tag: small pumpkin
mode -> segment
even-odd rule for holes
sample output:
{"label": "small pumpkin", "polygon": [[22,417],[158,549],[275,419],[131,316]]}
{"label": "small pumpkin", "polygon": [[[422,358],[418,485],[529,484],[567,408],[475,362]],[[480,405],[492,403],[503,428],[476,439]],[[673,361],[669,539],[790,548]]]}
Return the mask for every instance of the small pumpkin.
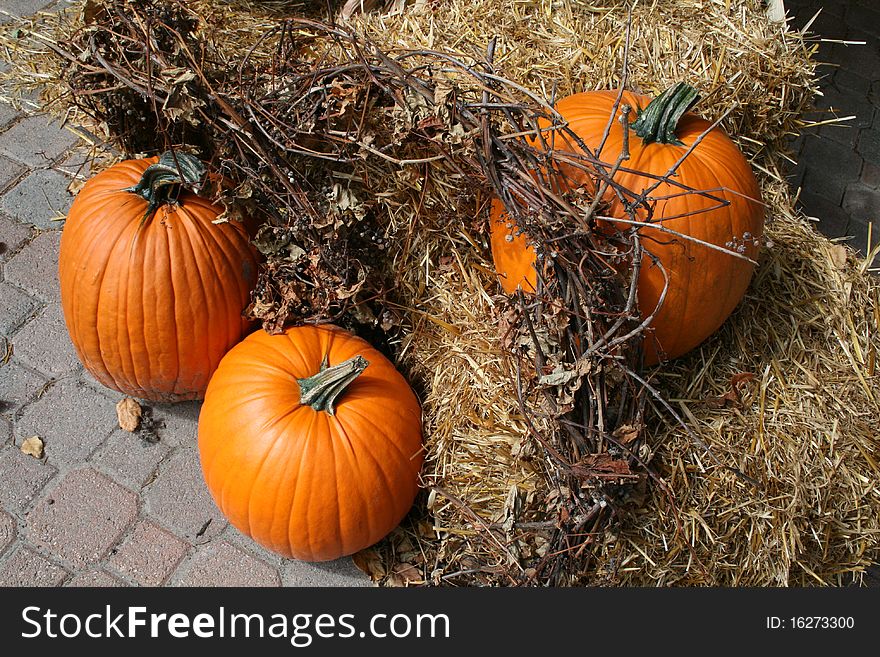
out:
{"label": "small pumpkin", "polygon": [[[619,120],[622,105],[628,105],[635,110],[627,129],[630,157],[613,178],[622,188],[638,193],[654,186],[692,147],[690,154],[678,165],[673,184],[662,182],[650,192],[651,220],[673,231],[719,247],[736,250],[753,260],[757,254],[757,243],[763,231],[764,213],[759,187],[750,166],[736,145],[722,130],[688,111],[699,98],[693,87],[680,83],[653,100],[624,90],[616,114],[612,117],[619,92],[606,90],[580,93],[561,99],[555,107],[572,131],[595,153],[610,122],[610,130],[598,158],[610,164],[616,161],[623,148],[624,129]],[[638,279],[638,302],[643,317],[655,312],[666,284],[663,268],[669,278],[667,294],[651,325],[651,331],[644,344],[645,362],[649,365],[685,354],[716,332],[745,294],[754,270],[751,262],[645,225],[638,230],[645,250],[660,261],[660,267],[649,257],[643,258]],[[535,254],[497,199],[490,209],[490,235],[494,262],[503,288],[510,294],[520,287],[527,291],[536,289]],[[612,217],[627,218],[625,208],[611,189],[606,196]],[[578,152],[580,147],[559,130],[552,139],[557,149]],[[575,185],[593,185],[581,171],[564,171]],[[694,190],[710,190],[713,198],[694,193],[685,194],[679,184]],[[600,229],[627,229],[626,225],[612,222]],[[639,210],[639,218],[647,221],[647,210]]]}
{"label": "small pumpkin", "polygon": [[167,402],[202,398],[211,375],[227,350],[239,341],[251,324],[241,316],[256,280],[258,260],[245,229],[237,222],[214,224],[221,208],[192,192],[181,189],[181,183],[196,184],[204,173],[204,166],[192,155],[168,152],[157,158],[135,159],[119,162],[91,178],[81,189],[71,207],[62,234],[59,259],[61,303],[69,335],[83,365],[100,383],[134,397]]}
{"label": "small pumpkin", "polygon": [[411,506],[418,490],[418,476],[423,461],[420,405],[409,385],[388,359],[362,339],[333,325],[294,327],[274,336],[258,329],[227,353],[211,380],[199,418],[198,443],[205,482],[219,508],[234,526],[267,548],[282,555],[308,561],[331,560],[354,553],[377,542],[398,525]]}

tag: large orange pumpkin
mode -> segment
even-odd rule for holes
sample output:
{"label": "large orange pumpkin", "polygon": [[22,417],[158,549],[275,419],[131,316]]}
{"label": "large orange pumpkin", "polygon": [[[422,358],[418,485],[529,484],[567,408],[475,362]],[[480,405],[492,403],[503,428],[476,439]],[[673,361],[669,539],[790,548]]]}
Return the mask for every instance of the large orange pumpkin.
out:
{"label": "large orange pumpkin", "polygon": [[[697,99],[695,89],[680,83],[653,101],[643,96],[624,91],[620,102],[633,108],[628,138],[630,157],[613,178],[621,187],[637,193],[652,187],[693,147],[692,152],[680,163],[672,180],[691,189],[711,191],[712,198],[696,193],[685,193],[679,185],[663,182],[649,193],[650,219],[673,231],[722,248],[736,249],[754,260],[765,217],[759,187],[747,161],[732,140],[719,128],[711,129],[711,123],[687,111]],[[662,270],[649,256],[643,257],[638,282],[638,302],[643,318],[657,311],[644,344],[646,365],[685,354],[716,332],[742,298],[753,274],[753,265],[748,261],[646,225],[638,230],[645,250],[658,259],[669,278],[667,293],[660,309],[656,311],[666,280]],[[610,120],[610,132],[598,158],[607,163],[614,163],[622,151],[624,134],[619,111],[612,118],[618,91],[597,91],[576,94],[560,100],[555,108],[586,146],[596,152]],[[529,292],[536,286],[535,255],[506,214],[503,204],[495,199],[491,209],[490,226],[493,257],[503,288],[510,294],[520,287]],[[578,152],[580,148],[559,130],[553,137],[556,149]],[[609,189],[610,216],[622,218],[628,217],[618,197]],[[565,171],[576,184],[591,184],[580,171]],[[637,214],[642,221],[648,218],[644,208]],[[622,230],[629,227],[618,223],[614,226]]]}
{"label": "large orange pumpkin", "polygon": [[398,525],[411,506],[418,489],[418,476],[422,463],[420,404],[407,383],[389,360],[363,340],[335,326],[301,326],[273,336],[259,329],[228,352],[211,380],[199,418],[198,441],[205,482],[219,508],[234,526],[267,548],[285,556],[310,561],[325,561],[348,555],[374,544]]}
{"label": "large orange pumpkin", "polygon": [[160,158],[125,160],[96,175],[80,190],[70,210],[62,234],[59,263],[62,310],[71,339],[84,366],[102,384],[138,398],[167,402],[202,398],[210,377],[225,352],[240,340],[250,324],[241,316],[256,280],[258,261],[245,230],[238,222],[213,224],[221,210],[209,201],[181,188],[181,173],[188,183],[197,182],[205,170],[198,160],[184,153],[165,154]]}

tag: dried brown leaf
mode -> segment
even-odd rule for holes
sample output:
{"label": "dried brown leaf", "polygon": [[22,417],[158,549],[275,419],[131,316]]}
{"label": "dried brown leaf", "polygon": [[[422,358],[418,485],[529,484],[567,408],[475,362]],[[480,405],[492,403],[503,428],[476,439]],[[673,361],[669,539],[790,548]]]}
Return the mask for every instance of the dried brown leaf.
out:
{"label": "dried brown leaf", "polygon": [[847,260],[847,248],[841,245],[835,245],[830,247],[830,251],[829,251],[831,260],[834,267],[840,270],[845,268]]}
{"label": "dried brown leaf", "polygon": [[432,523],[424,520],[423,520],[418,523],[419,536],[424,539],[430,540],[434,540],[437,536]]}
{"label": "dried brown leaf", "polygon": [[606,452],[604,453],[592,454],[585,457],[578,463],[572,466],[573,472],[578,476],[584,478],[615,479],[620,478],[635,478],[639,476],[633,474],[627,461],[615,458]]}
{"label": "dried brown leaf", "polygon": [[394,569],[393,573],[402,579],[405,583],[421,583],[425,581],[420,570],[414,565],[411,563],[405,562],[397,565]]}
{"label": "dried brown leaf", "polygon": [[142,410],[137,401],[130,397],[126,397],[119,401],[116,406],[119,427],[124,430],[130,432],[136,431],[140,423],[142,415]]}
{"label": "dried brown leaf", "polygon": [[355,553],[352,557],[353,562],[359,569],[370,577],[372,581],[378,581],[385,577],[387,573],[383,564],[383,560],[377,551],[370,548],[368,548]]}
{"label": "dried brown leaf", "polygon": [[729,406],[740,408],[742,404],[741,387],[755,379],[754,373],[748,372],[742,372],[732,376],[730,380],[730,390],[719,397],[715,397],[705,400],[706,405],[712,408],[722,408]]}
{"label": "dried brown leaf", "polygon": [[638,425],[624,424],[615,429],[612,435],[619,442],[623,444],[628,444],[636,440],[641,434],[644,428],[643,425]]}
{"label": "dried brown leaf", "polygon": [[39,436],[31,436],[23,441],[20,448],[22,453],[32,456],[40,460],[44,454],[44,442]]}
{"label": "dried brown leaf", "polygon": [[751,372],[743,372],[735,374],[731,378],[731,385],[732,389],[738,389],[742,384],[750,382],[755,379],[755,374]]}
{"label": "dried brown leaf", "polygon": [[343,21],[349,19],[355,14],[362,12],[368,12],[380,5],[381,0],[347,0],[347,1],[339,13],[339,19]]}

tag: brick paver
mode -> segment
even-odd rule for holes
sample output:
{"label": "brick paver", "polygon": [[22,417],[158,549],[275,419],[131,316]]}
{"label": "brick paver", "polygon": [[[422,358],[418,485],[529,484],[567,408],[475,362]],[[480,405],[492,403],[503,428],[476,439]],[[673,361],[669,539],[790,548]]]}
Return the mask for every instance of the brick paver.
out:
{"label": "brick paver", "polygon": [[16,514],[22,513],[32,502],[46,483],[56,472],[55,468],[29,455],[24,455],[16,445],[8,445],[0,450],[0,507],[9,512]]}
{"label": "brick paver", "polygon": [[56,486],[45,492],[36,506],[28,516],[28,537],[32,544],[57,556],[78,569],[101,561],[134,522],[137,515],[137,495],[90,468],[69,472]]}
{"label": "brick paver", "polygon": [[76,144],[78,137],[69,129],[61,127],[57,120],[47,120],[46,115],[34,115],[20,120],[0,134],[0,153],[31,167],[44,167],[52,163]]}
{"label": "brick paver", "polygon": [[58,258],[61,235],[61,231],[47,231],[34,238],[27,248],[13,257],[6,263],[4,268],[6,281],[16,285],[37,298],[46,301],[59,301]]}
{"label": "brick paver", "polygon": [[841,207],[823,197],[802,189],[799,196],[799,201],[803,206],[802,210],[806,216],[813,218],[816,222],[823,234],[831,238],[847,237],[852,235],[849,231],[851,220],[850,215]]}
{"label": "brick paver", "polygon": [[156,442],[147,441],[136,433],[131,433],[117,428],[104,443],[100,451],[91,458],[92,463],[109,474],[117,481],[138,490],[152,480],[160,462],[168,453],[170,449],[161,439]]}
{"label": "brick paver", "polygon": [[51,376],[59,376],[80,368],[81,366],[66,328],[60,304],[50,304],[20,329],[13,338],[14,351],[19,360],[30,367]]}
{"label": "brick paver", "polygon": [[[0,103],[0,129],[3,129],[17,117],[17,112],[12,108],[6,104]],[[2,20],[2,15],[0,15],[0,20]]]}
{"label": "brick paver", "polygon": [[285,559],[280,555],[265,549],[250,537],[240,532],[232,525],[228,525],[219,537],[219,539],[225,540],[247,553],[259,555],[260,559],[274,566],[283,566]]}
{"label": "brick paver", "polygon": [[[0,189],[6,188],[19,178],[27,171],[27,167],[0,154]],[[0,125],[2,125],[2,109],[0,109]],[[0,108],[5,107],[1,103]]]}
{"label": "brick paver", "polygon": [[0,8],[0,24],[7,22],[13,22],[14,18],[26,17],[46,7],[52,3],[45,0],[3,0],[3,4]]}
{"label": "brick paver", "polygon": [[865,162],[863,168],[861,176],[861,182],[874,189],[880,188],[880,165],[874,164],[869,162]]}
{"label": "brick paver", "polygon": [[13,361],[4,365],[0,364],[0,413],[13,413],[19,409],[21,405],[34,398],[43,387],[46,382],[46,378],[23,367]]}
{"label": "brick paver", "polygon": [[38,302],[8,283],[0,283],[0,308],[4,309],[0,317],[0,335],[10,335],[14,330],[27,321],[39,306]]}
{"label": "brick paver", "polygon": [[877,217],[876,227],[880,232],[880,194],[877,189],[860,181],[851,183],[847,187],[843,201],[843,208],[853,216]]}
{"label": "brick paver", "polygon": [[56,229],[62,225],[60,220],[68,210],[72,200],[67,191],[68,180],[62,173],[51,170],[35,170],[7,191],[0,200],[0,211],[41,229]]}
{"label": "brick paver", "polygon": [[97,381],[87,370],[83,369],[80,376],[80,379],[82,383],[112,401],[114,405],[126,395],[115,390],[107,387]]}
{"label": "brick paver", "polygon": [[76,178],[80,181],[85,182],[91,177],[91,163],[89,158],[83,152],[73,151],[73,152],[55,167],[55,168],[63,173],[71,179]]}
{"label": "brick paver", "polygon": [[349,557],[333,561],[317,563],[302,562],[291,560],[285,563],[282,572],[283,583],[287,586],[305,586],[362,587],[371,585],[369,578],[359,569],[355,565]]}
{"label": "brick paver", "polygon": [[[0,585],[65,586],[185,585],[200,586],[371,586],[349,557],[320,565],[285,559],[262,548],[226,523],[204,486],[196,448],[199,402],[149,405],[155,420],[156,444],[117,428],[114,404],[122,395],[103,387],[80,367],[66,332],[58,299],[57,250],[62,222],[52,221],[67,210],[72,199],[66,187],[86,156],[73,148],[77,135],[42,115],[26,116],[0,103]],[[819,227],[831,236],[855,235],[854,246],[863,248],[867,222],[874,220],[880,233],[877,199],[880,189],[880,86],[877,79],[880,45],[876,3],[865,0],[829,4],[813,0],[785,0],[794,21],[803,21],[821,5],[827,5],[811,29],[830,39],[865,39],[866,47],[821,43],[819,59],[838,59],[839,67],[827,66],[815,117],[856,115],[846,128],[829,125],[813,129],[795,145],[800,165],[791,173],[805,213],[819,218]],[[24,15],[49,4],[41,0],[2,0],[0,9]],[[46,455],[42,460],[23,454],[17,445],[31,434],[45,440]]]}
{"label": "brick paver", "polygon": [[201,406],[201,402],[183,402],[174,404],[152,404],[153,417],[157,424],[157,433],[163,443],[170,446],[194,447],[197,443],[197,423]]}
{"label": "brick paver", "polygon": [[132,534],[115,552],[108,562],[109,566],[138,584],[146,586],[157,586],[163,583],[174,570],[190,548],[188,544],[150,522],[141,522],[134,530]]}
{"label": "brick paver", "polygon": [[[32,230],[28,227],[1,214],[0,215],[0,264],[11,258],[20,246],[30,237]],[[2,162],[0,162],[0,167],[2,167]]]}
{"label": "brick paver", "polygon": [[179,450],[161,465],[155,481],[147,488],[144,496],[148,516],[156,519],[163,525],[177,530],[178,535],[190,542],[197,543],[207,542],[217,536],[226,527],[227,522],[215,505],[204,483],[196,449],[189,448]]}
{"label": "brick paver", "polygon": [[[9,419],[0,414],[0,447],[4,446],[12,439],[12,425]],[[0,409],[1,411],[3,402],[0,401]]]}
{"label": "brick paver", "polygon": [[[865,0],[831,3],[820,0],[786,0],[785,5],[794,27],[801,28],[821,9],[819,15],[808,29],[814,38],[827,40],[819,44],[817,60],[825,64],[819,68],[821,94],[815,101],[816,111],[807,117],[819,122],[834,117],[854,117],[837,125],[826,125],[808,130],[792,145],[799,163],[791,172],[790,179],[793,185],[801,188],[799,203],[805,214],[818,218],[818,228],[830,237],[851,237],[850,244],[864,254],[867,250],[868,223],[874,223],[874,244],[880,237],[880,100],[880,82],[876,79],[880,66],[880,15],[875,2]],[[845,44],[840,41],[864,41],[864,45],[853,43]],[[880,260],[873,263],[880,268]]]}
{"label": "brick paver", "polygon": [[96,570],[86,571],[75,576],[65,583],[65,586],[72,587],[124,587],[128,585],[122,580],[103,571]]}
{"label": "brick paver", "polygon": [[865,162],[868,162],[876,166],[880,164],[880,131],[874,130],[868,130],[860,132],[858,140],[857,147],[858,154],[862,156]]}
{"label": "brick paver", "polygon": [[18,440],[33,435],[41,436],[45,444],[45,455],[51,465],[76,465],[86,460],[107,437],[116,423],[115,409],[112,403],[89,387],[74,379],[64,379],[52,385],[45,394],[25,409],[16,424],[16,433]]}
{"label": "brick paver", "polygon": [[0,511],[0,556],[12,543],[16,537],[17,531],[15,518],[9,514],[3,511]]}
{"label": "brick paver", "polygon": [[245,586],[251,587],[262,586],[280,586],[281,580],[278,571],[265,562],[224,540],[219,540],[199,548],[190,560],[181,567],[181,573],[175,579],[178,586],[213,586],[222,587]]}
{"label": "brick paver", "polygon": [[0,566],[0,587],[30,586],[43,587],[53,587],[62,584],[69,574],[65,569],[51,562],[27,547],[19,546]]}
{"label": "brick paver", "polygon": [[808,167],[804,175],[803,187],[811,192],[819,195],[839,206],[843,199],[846,188],[850,181],[857,180],[862,168],[862,158],[849,147],[831,140],[819,137],[805,141],[801,156],[814,161],[836,162],[833,170],[827,167],[820,169]]}

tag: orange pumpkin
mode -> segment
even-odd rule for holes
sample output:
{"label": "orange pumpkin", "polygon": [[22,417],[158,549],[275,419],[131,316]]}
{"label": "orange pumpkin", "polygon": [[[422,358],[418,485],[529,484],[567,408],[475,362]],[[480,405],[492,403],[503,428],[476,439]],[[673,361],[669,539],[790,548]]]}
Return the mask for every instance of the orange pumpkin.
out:
{"label": "orange pumpkin", "polygon": [[181,182],[197,183],[205,171],[198,159],[183,153],[165,154],[160,158],[128,160],[112,166],[90,179],[78,194],[70,210],[62,234],[59,263],[62,308],[71,340],[85,368],[102,384],[138,398],[168,402],[202,398],[210,377],[226,351],[240,340],[250,324],[241,316],[257,277],[258,259],[243,227],[237,222],[213,224],[221,210],[209,201],[179,187]]}
{"label": "orange pumpkin", "polygon": [[310,561],[330,560],[354,553],[377,542],[397,526],[411,506],[418,490],[418,475],[423,461],[419,402],[406,381],[389,360],[362,339],[334,326],[301,326],[273,336],[259,329],[228,352],[211,380],[199,418],[198,441],[205,482],[219,508],[234,526],[267,548],[285,556]]}
{"label": "orange pumpkin", "polygon": [[525,292],[535,292],[537,284],[537,273],[535,267],[536,255],[532,246],[528,244],[527,236],[518,230],[516,223],[509,215],[502,201],[497,198],[492,198],[490,210],[490,246],[494,264],[502,287],[507,294],[514,294],[520,287]]}
{"label": "orange pumpkin", "polygon": [[[716,127],[706,133],[712,124],[688,111],[698,97],[694,89],[681,83],[654,100],[625,91],[620,102],[633,108],[628,138],[630,157],[613,178],[622,188],[638,193],[654,186],[693,145],[693,151],[679,164],[672,184],[663,181],[649,193],[650,217],[644,207],[638,211],[638,220],[660,223],[663,227],[725,249],[729,247],[754,260],[757,254],[757,242],[763,230],[764,212],[756,179],[747,161],[729,137]],[[743,297],[753,273],[753,265],[748,261],[646,225],[638,229],[644,249],[660,261],[662,269],[648,255],[642,259],[638,283],[639,308],[644,318],[657,311],[645,342],[645,363],[650,365],[688,353],[716,331]],[[571,130],[595,153],[610,120],[610,131],[598,158],[608,164],[615,162],[623,149],[623,127],[614,111],[618,91],[598,91],[575,94],[559,101],[556,108]],[[509,294],[520,287],[527,291],[535,288],[534,251],[523,252],[525,243],[498,200],[491,207],[490,228],[494,262],[504,288]],[[553,142],[556,149],[578,153],[579,147],[561,131],[556,131]],[[612,217],[628,218],[620,199],[610,189],[606,196]],[[591,184],[580,171],[564,171],[575,184]],[[679,184],[698,191],[710,191],[713,198],[695,193],[685,193]],[[663,269],[668,277],[668,289],[661,307],[657,310],[666,281]],[[614,221],[611,227],[622,230],[630,227]]]}

